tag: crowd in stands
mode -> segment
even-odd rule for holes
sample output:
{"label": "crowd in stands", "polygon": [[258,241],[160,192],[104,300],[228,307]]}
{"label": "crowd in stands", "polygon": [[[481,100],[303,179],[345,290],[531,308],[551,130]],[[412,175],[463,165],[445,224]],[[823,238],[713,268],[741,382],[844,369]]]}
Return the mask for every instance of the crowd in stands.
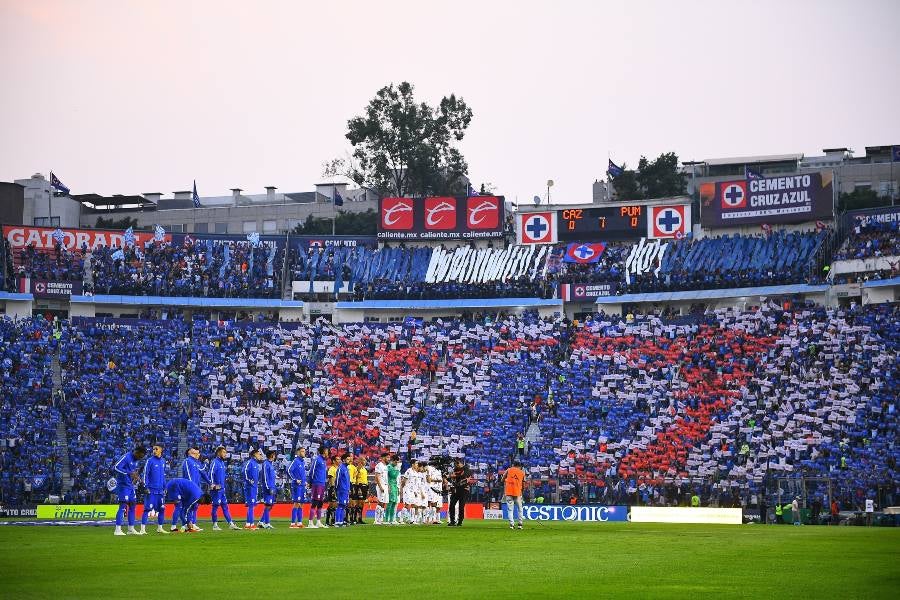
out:
{"label": "crowd in stands", "polygon": [[103,246],[94,249],[91,255],[92,289],[95,294],[256,298],[281,298],[283,251],[267,245],[254,246],[247,242],[215,244],[212,240],[186,240],[183,245],[155,242],[142,249],[132,245],[124,249]]}
{"label": "crowd in stands", "polygon": [[834,260],[850,260],[880,257],[895,257],[900,256],[900,225],[896,221],[884,223],[872,220],[864,224],[858,223],[854,226],[844,245],[835,255]]}
{"label": "crowd in stands", "polygon": [[84,269],[85,249],[71,251],[56,241],[52,250],[37,250],[34,245],[29,245],[19,250],[18,255],[18,264],[15,270],[17,276],[35,279],[62,281],[79,281],[83,279]]}
{"label": "crowd in stands", "polygon": [[11,247],[9,243],[5,238],[0,241],[0,291],[16,291],[16,274]]}
{"label": "crowd in stands", "polygon": [[[199,445],[207,458],[218,444],[225,445],[237,465],[257,444],[288,457],[295,446],[328,446],[333,454],[347,450],[372,457],[384,450],[399,451],[407,458],[464,454],[477,475],[476,497],[498,498],[497,472],[517,450],[517,438],[531,427],[531,442],[523,454],[534,495],[554,491],[581,501],[667,503],[699,491],[721,503],[747,503],[776,479],[804,475],[830,478],[846,503],[853,505],[879,485],[897,486],[900,322],[896,305],[869,306],[843,310],[769,304],[751,311],[723,310],[670,321],[654,315],[624,318],[599,314],[579,323],[527,313],[463,320],[385,324],[278,324],[157,321],[128,326],[93,323],[64,326],[58,341],[44,321],[2,322],[4,407],[0,438],[23,440],[3,449],[3,459],[23,468],[1,472],[4,498],[22,494],[18,473],[28,470],[59,478],[46,462],[60,415],[66,424],[75,498],[103,499],[109,465],[118,451],[134,443],[164,443],[172,476],[180,463],[178,439]],[[54,407],[48,366],[58,345],[65,398]]]}

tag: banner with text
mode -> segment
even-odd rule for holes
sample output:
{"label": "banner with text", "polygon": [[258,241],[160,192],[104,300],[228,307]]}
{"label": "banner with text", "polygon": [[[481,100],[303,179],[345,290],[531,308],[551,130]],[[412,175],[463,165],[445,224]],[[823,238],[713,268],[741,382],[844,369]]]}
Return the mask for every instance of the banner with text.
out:
{"label": "banner with text", "polygon": [[49,299],[56,298],[68,298],[73,295],[81,295],[83,290],[83,285],[81,281],[58,281],[42,280],[26,278],[19,278],[19,293],[31,293],[36,298]]}
{"label": "banner with text", "polygon": [[[525,520],[540,521],[567,521],[590,522],[623,522],[628,520],[628,506],[582,505],[560,505],[528,504],[523,507],[523,513]],[[509,519],[507,506],[504,502],[502,506],[504,519]]]}
{"label": "banner with text", "polygon": [[[60,229],[62,234],[61,241],[62,246],[70,251],[79,250],[86,246],[89,251],[99,246],[116,247],[123,248],[125,244],[124,239],[126,232],[111,230],[73,229]],[[15,226],[4,225],[2,229],[4,240],[5,238],[14,251],[32,245],[38,250],[54,250],[56,242],[54,234],[58,229],[49,227]],[[143,247],[154,241],[154,232],[134,232],[136,245]],[[167,233],[162,241],[170,241],[173,237]]]}
{"label": "banner with text", "polygon": [[617,291],[617,283],[614,282],[598,284],[568,283],[560,284],[560,298],[565,301],[570,301],[574,302],[583,301],[595,301],[597,298],[616,295]]}
{"label": "banner with text", "polygon": [[441,240],[495,238],[503,236],[505,217],[504,197],[500,196],[476,196],[466,198],[444,197],[414,198],[380,198],[379,203],[379,217],[377,237],[381,240]]}
{"label": "banner with text", "polygon": [[751,225],[805,222],[820,219],[831,219],[833,215],[833,171],[816,172],[776,177],[769,177],[700,184],[701,224],[707,227],[725,227]]}

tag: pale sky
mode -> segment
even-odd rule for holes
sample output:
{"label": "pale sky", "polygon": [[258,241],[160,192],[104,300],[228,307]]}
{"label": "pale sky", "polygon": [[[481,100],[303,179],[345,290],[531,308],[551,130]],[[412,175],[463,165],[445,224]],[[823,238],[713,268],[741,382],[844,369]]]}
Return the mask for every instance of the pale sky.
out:
{"label": "pale sky", "polygon": [[307,191],[322,180],[322,163],[347,152],[346,124],[384,84],[406,80],[415,85],[418,98],[435,105],[444,94],[463,96],[475,115],[462,146],[474,183],[491,182],[507,199],[527,203],[553,178],[553,202],[590,202],[592,181],[604,177],[608,157],[634,167],[639,157],[674,150],[682,160],[795,152],[816,155],[825,147],[848,146],[863,154],[865,145],[900,144],[900,0],[587,2],[479,1],[430,2],[110,0],[0,0],[0,180],[9,181],[52,169],[74,193],[127,194],[188,190],[195,178],[200,195],[227,195],[233,186],[255,194],[274,184],[282,192]]}

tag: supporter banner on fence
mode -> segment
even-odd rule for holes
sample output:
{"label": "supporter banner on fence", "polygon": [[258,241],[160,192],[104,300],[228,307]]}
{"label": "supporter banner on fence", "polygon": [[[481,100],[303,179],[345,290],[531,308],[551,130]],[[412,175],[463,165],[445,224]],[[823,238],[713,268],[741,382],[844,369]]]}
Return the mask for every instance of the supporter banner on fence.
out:
{"label": "supporter banner on fence", "polygon": [[742,524],[742,509],[736,508],[688,507],[665,507],[631,506],[631,522],[663,523],[700,523],[723,524]]}
{"label": "supporter banner on fence", "polygon": [[296,241],[296,245],[301,249],[305,250],[311,247],[352,247],[363,246],[372,248],[377,247],[378,240],[376,236],[359,236],[350,238],[343,236],[295,236],[291,235],[290,239],[292,243]]}
{"label": "supporter banner on fence", "polygon": [[[90,251],[98,246],[117,247],[124,247],[125,231],[81,229],[62,229],[62,246],[71,251],[81,249],[85,244]],[[32,245],[39,250],[52,250],[55,246],[56,241],[54,235],[58,228],[22,226],[6,226],[2,228],[4,238],[8,241],[14,251]],[[154,241],[154,232],[134,232],[136,246],[145,246]],[[171,241],[173,234],[165,234],[163,241]]]}
{"label": "supporter banner on fence", "polygon": [[114,519],[118,509],[118,505],[73,505],[45,504],[37,506],[37,519],[44,519],[78,521],[96,521]]}
{"label": "supporter banner on fence", "polygon": [[900,223],[900,206],[890,206],[849,212],[845,213],[845,224],[855,228],[859,226],[864,227],[875,224],[893,224],[896,228]]}
{"label": "supporter banner on fence", "polygon": [[701,224],[708,227],[724,227],[760,224],[794,223],[833,218],[833,171],[823,171],[777,177],[769,177],[700,184]]}
{"label": "supporter banner on fence", "polygon": [[380,198],[379,203],[379,217],[377,237],[382,240],[438,240],[492,238],[502,237],[505,220],[504,198],[500,196],[476,196],[466,198],[444,197],[412,198]]}
{"label": "supporter banner on fence", "polygon": [[0,505],[0,518],[32,517],[36,516],[36,507],[32,506],[12,507]]}
{"label": "supporter banner on fence", "polygon": [[600,297],[612,296],[617,294],[617,285],[614,281],[610,283],[596,284],[583,284],[579,283],[575,284],[560,284],[560,298],[565,301],[593,301]]}
{"label": "supporter banner on fence", "polygon": [[[171,235],[172,243],[177,246],[181,246],[187,243],[191,244],[204,243],[209,239],[216,246],[225,244],[233,247],[234,244],[249,244],[247,235],[190,233],[186,234],[177,233]],[[287,238],[285,235],[259,235],[259,244],[270,248],[274,247],[281,251],[285,246]]]}
{"label": "supporter banner on fence", "polygon": [[[628,506],[587,505],[560,505],[528,504],[523,507],[523,515],[526,520],[545,521],[613,522],[623,522],[628,520]],[[507,506],[504,502],[502,506],[504,518],[508,518]]]}
{"label": "supporter banner on fence", "polygon": [[523,277],[533,280],[542,273],[548,252],[546,246],[522,245],[512,245],[505,248],[472,248],[464,245],[451,250],[436,248],[432,253],[425,277],[426,283],[454,282],[463,283],[482,283],[508,280]]}
{"label": "supporter banner on fence", "polygon": [[42,280],[26,278],[20,278],[19,283],[19,293],[32,293],[35,298],[68,298],[73,295],[81,295],[83,290],[83,285],[81,281],[60,281]]}
{"label": "supporter banner on fence", "polygon": [[633,245],[625,262],[625,268],[626,282],[631,285],[631,275],[640,275],[652,271],[657,278],[662,265],[664,256],[669,244],[660,242],[659,239],[649,242],[643,237],[638,244]]}

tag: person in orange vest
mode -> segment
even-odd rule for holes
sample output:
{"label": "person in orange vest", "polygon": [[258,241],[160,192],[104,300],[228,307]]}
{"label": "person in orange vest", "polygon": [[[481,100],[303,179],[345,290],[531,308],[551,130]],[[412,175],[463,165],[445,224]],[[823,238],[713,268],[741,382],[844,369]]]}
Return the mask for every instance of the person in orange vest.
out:
{"label": "person in orange vest", "polygon": [[514,521],[514,507],[518,508],[518,519],[517,526],[519,530],[523,529],[523,486],[525,477],[525,473],[521,468],[521,462],[518,460],[514,460],[513,465],[501,474],[501,479],[505,485],[505,498],[507,506],[509,525],[510,529],[515,529],[516,525]]}

